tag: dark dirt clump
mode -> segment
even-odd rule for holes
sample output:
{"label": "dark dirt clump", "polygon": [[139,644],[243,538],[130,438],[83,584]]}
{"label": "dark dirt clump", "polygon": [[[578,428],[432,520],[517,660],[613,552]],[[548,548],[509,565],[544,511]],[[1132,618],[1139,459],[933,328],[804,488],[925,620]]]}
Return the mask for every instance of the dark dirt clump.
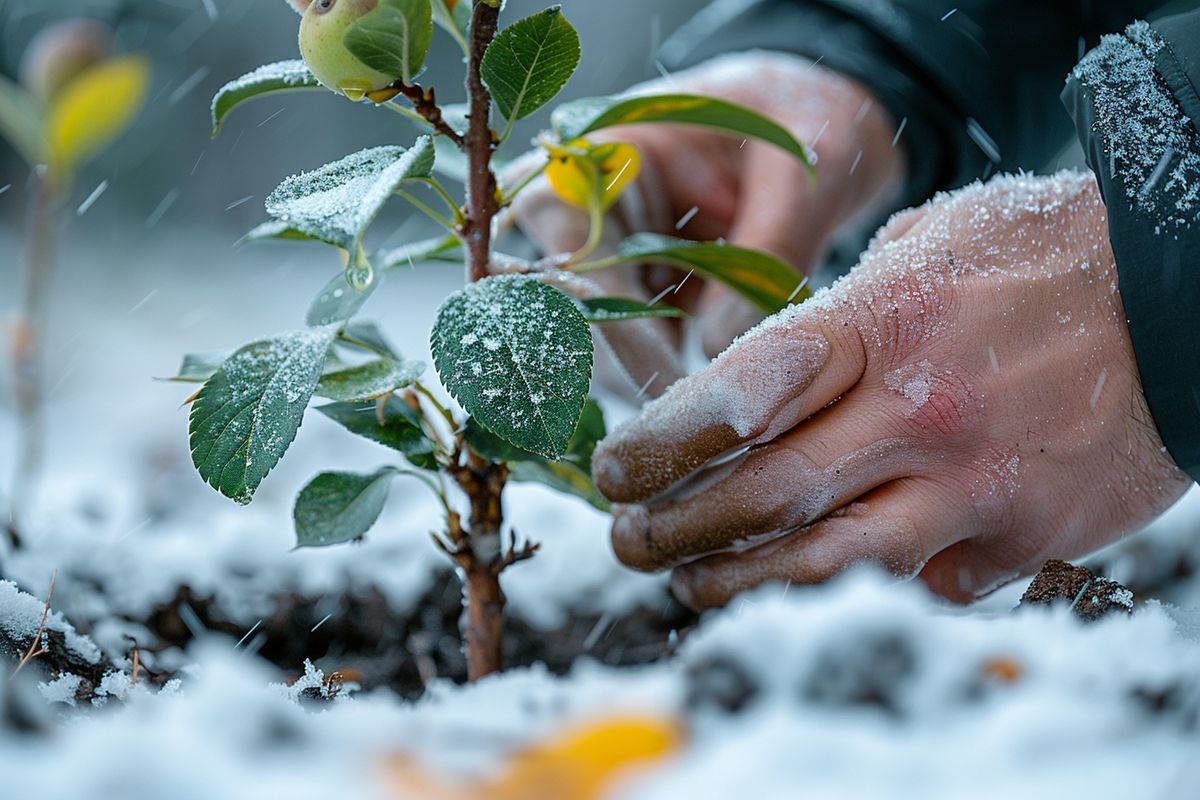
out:
{"label": "dark dirt clump", "polygon": [[1096,575],[1088,569],[1058,559],[1046,562],[1022,597],[1020,607],[1068,604],[1075,615],[1085,622],[1092,622],[1113,614],[1130,614],[1133,609],[1133,593],[1119,583]]}

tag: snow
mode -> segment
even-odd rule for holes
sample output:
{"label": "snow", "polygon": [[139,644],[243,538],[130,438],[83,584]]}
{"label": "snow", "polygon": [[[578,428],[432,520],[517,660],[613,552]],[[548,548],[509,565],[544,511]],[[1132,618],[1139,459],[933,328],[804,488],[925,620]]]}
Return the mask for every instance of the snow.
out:
{"label": "snow", "polygon": [[[28,648],[39,630],[45,608],[45,601],[23,592],[12,581],[0,580],[0,626],[7,638]],[[52,610],[46,617],[42,637],[52,631],[63,635],[66,649],[86,663],[95,664],[101,660],[101,654],[94,644],[76,631],[73,625],[64,618],[61,612]]]}
{"label": "snow", "polygon": [[[1156,232],[1167,234],[1186,228],[1200,220],[1200,144],[1194,127],[1177,103],[1155,68],[1154,57],[1165,44],[1146,22],[1135,22],[1121,35],[1107,35],[1075,68],[1072,75],[1091,93],[1096,112],[1096,123],[1114,173],[1119,176],[1131,205],[1157,221]],[[1163,204],[1166,198],[1176,198],[1170,207]]]}

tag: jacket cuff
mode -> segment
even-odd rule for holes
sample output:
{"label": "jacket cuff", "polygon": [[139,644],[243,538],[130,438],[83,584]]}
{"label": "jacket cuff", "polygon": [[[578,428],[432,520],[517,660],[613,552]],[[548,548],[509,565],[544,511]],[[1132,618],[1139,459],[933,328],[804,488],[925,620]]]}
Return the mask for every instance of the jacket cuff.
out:
{"label": "jacket cuff", "polygon": [[1165,446],[1177,465],[1200,481],[1200,142],[1194,118],[1189,119],[1179,95],[1188,91],[1187,71],[1172,70],[1173,54],[1161,35],[1145,22],[1130,25],[1123,35],[1109,35],[1074,68],[1062,94],[1107,206],[1110,239],[1116,259],[1120,289],[1146,400]]}

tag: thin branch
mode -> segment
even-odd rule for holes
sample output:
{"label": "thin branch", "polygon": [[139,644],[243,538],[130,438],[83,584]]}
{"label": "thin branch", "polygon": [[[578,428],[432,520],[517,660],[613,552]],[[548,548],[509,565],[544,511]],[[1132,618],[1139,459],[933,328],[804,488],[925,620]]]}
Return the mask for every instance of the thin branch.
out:
{"label": "thin branch", "polygon": [[384,89],[369,93],[368,98],[377,103],[386,103],[398,94],[402,95],[411,102],[416,113],[433,127],[436,132],[447,137],[459,147],[463,147],[463,136],[452,128],[445,120],[441,109],[436,100],[436,95],[433,86],[425,89],[415,84],[410,85],[398,80]]}
{"label": "thin branch", "polygon": [[52,598],[56,581],[57,569],[52,574],[41,619],[37,630],[28,650],[20,660],[8,678],[9,682],[32,660],[46,652],[41,644],[45,630],[45,626],[50,612]]}
{"label": "thin branch", "polygon": [[407,201],[419,211],[451,232],[455,232],[456,228],[453,222],[434,210],[414,195],[402,189],[396,189],[394,193]]}

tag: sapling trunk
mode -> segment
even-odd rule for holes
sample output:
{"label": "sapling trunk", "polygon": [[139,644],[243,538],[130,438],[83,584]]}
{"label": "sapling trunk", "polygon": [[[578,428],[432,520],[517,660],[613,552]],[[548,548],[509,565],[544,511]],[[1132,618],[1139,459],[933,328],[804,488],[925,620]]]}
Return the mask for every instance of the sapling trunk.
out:
{"label": "sapling trunk", "polygon": [[[507,475],[506,467],[478,457],[464,444],[466,464],[455,469],[453,476],[469,498],[471,507],[470,526],[463,541],[456,542],[465,583],[465,610],[464,641],[470,681],[502,670],[503,614],[505,600],[498,578],[515,553],[504,553],[502,535],[503,516],[501,498]],[[466,84],[469,107],[468,127],[462,145],[468,158],[467,203],[463,232],[466,243],[468,281],[480,281],[490,273],[492,222],[498,210],[497,185],[491,162],[497,141],[490,124],[491,97],[481,77],[482,57],[497,32],[499,8],[484,0],[474,5],[471,26],[470,52]]]}

